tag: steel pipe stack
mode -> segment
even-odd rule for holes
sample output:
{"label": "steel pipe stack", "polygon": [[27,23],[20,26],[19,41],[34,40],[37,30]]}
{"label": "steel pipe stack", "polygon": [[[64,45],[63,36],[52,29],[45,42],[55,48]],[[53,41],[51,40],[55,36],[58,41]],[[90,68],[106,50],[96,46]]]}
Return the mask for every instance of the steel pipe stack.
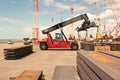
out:
{"label": "steel pipe stack", "polygon": [[32,45],[29,45],[25,46],[13,48],[10,48],[4,49],[4,55],[5,59],[9,60],[14,59],[18,59],[22,57],[26,56],[32,53],[33,52],[32,49],[33,51],[33,46]]}
{"label": "steel pipe stack", "polygon": [[103,54],[103,53],[91,51],[80,51],[82,52],[77,52],[77,69],[79,76],[81,80],[120,80],[120,63],[118,58],[111,56]]}

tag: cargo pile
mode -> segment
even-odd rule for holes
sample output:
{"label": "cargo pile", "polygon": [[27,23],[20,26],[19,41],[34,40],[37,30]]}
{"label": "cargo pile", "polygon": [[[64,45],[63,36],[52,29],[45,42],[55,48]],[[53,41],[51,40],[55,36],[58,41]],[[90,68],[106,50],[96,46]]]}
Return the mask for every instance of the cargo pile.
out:
{"label": "cargo pile", "polygon": [[82,51],[84,52],[80,51],[82,52],[77,52],[77,69],[79,76],[81,80],[119,80],[120,78],[119,74],[120,72],[119,65],[120,67],[119,59],[113,56],[108,56],[110,55],[103,54],[99,52],[87,51],[88,52]]}
{"label": "cargo pile", "polygon": [[33,46],[31,45],[26,45],[28,46],[23,46],[14,48],[10,48],[4,49],[4,55],[5,59],[9,60],[14,59],[18,59],[22,57],[26,56],[32,53],[33,51]]}
{"label": "cargo pile", "polygon": [[81,45],[81,49],[88,51],[100,51],[98,50],[107,51],[105,50],[110,51],[120,51],[120,43],[114,43],[116,42],[112,43],[93,43],[85,42],[81,42],[80,45]]}

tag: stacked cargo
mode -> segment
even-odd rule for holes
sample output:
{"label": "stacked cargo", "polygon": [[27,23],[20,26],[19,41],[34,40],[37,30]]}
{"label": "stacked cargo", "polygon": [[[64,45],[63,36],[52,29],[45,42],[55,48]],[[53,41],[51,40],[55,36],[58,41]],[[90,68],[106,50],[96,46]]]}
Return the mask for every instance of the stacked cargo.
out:
{"label": "stacked cargo", "polygon": [[84,43],[82,42],[79,44],[81,45],[81,49],[84,49]]}
{"label": "stacked cargo", "polygon": [[110,46],[106,45],[102,46],[95,46],[95,51],[110,51]]}
{"label": "stacked cargo", "polygon": [[120,64],[119,59],[108,55],[103,54],[99,52],[87,51],[88,52],[82,51],[84,52],[77,52],[77,68],[79,76],[81,79],[82,80],[119,80],[120,78],[120,66],[119,68]]}
{"label": "stacked cargo", "polygon": [[118,46],[118,51],[120,51],[120,44],[118,44],[118,45],[117,48]]}
{"label": "stacked cargo", "polygon": [[110,45],[110,50],[113,51],[117,51],[118,49],[118,44],[116,43],[112,43],[108,44]]}
{"label": "stacked cargo", "polygon": [[9,59],[7,60],[12,59],[17,59],[28,55],[32,53],[33,51],[32,52],[33,48],[32,49],[33,46],[32,45],[28,45],[26,46],[18,47],[14,48],[10,48],[4,49],[4,53],[5,59]]}
{"label": "stacked cargo", "polygon": [[79,43],[81,44],[81,49],[88,51],[94,51],[94,48],[95,44],[93,43],[83,42]]}
{"label": "stacked cargo", "polygon": [[[81,45],[81,49],[86,50],[86,51],[94,51],[95,50],[95,51],[98,50],[99,51],[99,49],[101,50],[120,51],[120,43],[117,42],[113,42],[113,43],[104,43],[103,41],[102,43],[89,43],[89,42],[82,42],[80,44]],[[98,48],[100,48],[98,49]]]}

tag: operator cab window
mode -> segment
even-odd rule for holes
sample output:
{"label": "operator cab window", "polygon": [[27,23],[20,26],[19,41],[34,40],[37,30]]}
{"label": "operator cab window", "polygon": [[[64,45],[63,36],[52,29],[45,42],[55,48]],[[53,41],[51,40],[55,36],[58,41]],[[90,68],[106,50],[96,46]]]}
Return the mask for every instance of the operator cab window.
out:
{"label": "operator cab window", "polygon": [[55,33],[55,40],[63,40],[63,34],[61,33]]}

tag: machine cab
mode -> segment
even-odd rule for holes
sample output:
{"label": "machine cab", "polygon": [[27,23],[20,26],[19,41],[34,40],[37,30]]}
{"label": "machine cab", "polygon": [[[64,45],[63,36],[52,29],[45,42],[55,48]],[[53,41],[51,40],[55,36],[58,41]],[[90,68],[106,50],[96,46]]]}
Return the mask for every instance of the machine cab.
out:
{"label": "machine cab", "polygon": [[55,33],[55,38],[53,40],[53,45],[52,43],[50,47],[61,48],[66,48],[67,47],[68,49],[69,45],[66,41],[66,39],[65,41],[62,33]]}
{"label": "machine cab", "polygon": [[61,33],[55,33],[55,40],[63,40],[63,34]]}

